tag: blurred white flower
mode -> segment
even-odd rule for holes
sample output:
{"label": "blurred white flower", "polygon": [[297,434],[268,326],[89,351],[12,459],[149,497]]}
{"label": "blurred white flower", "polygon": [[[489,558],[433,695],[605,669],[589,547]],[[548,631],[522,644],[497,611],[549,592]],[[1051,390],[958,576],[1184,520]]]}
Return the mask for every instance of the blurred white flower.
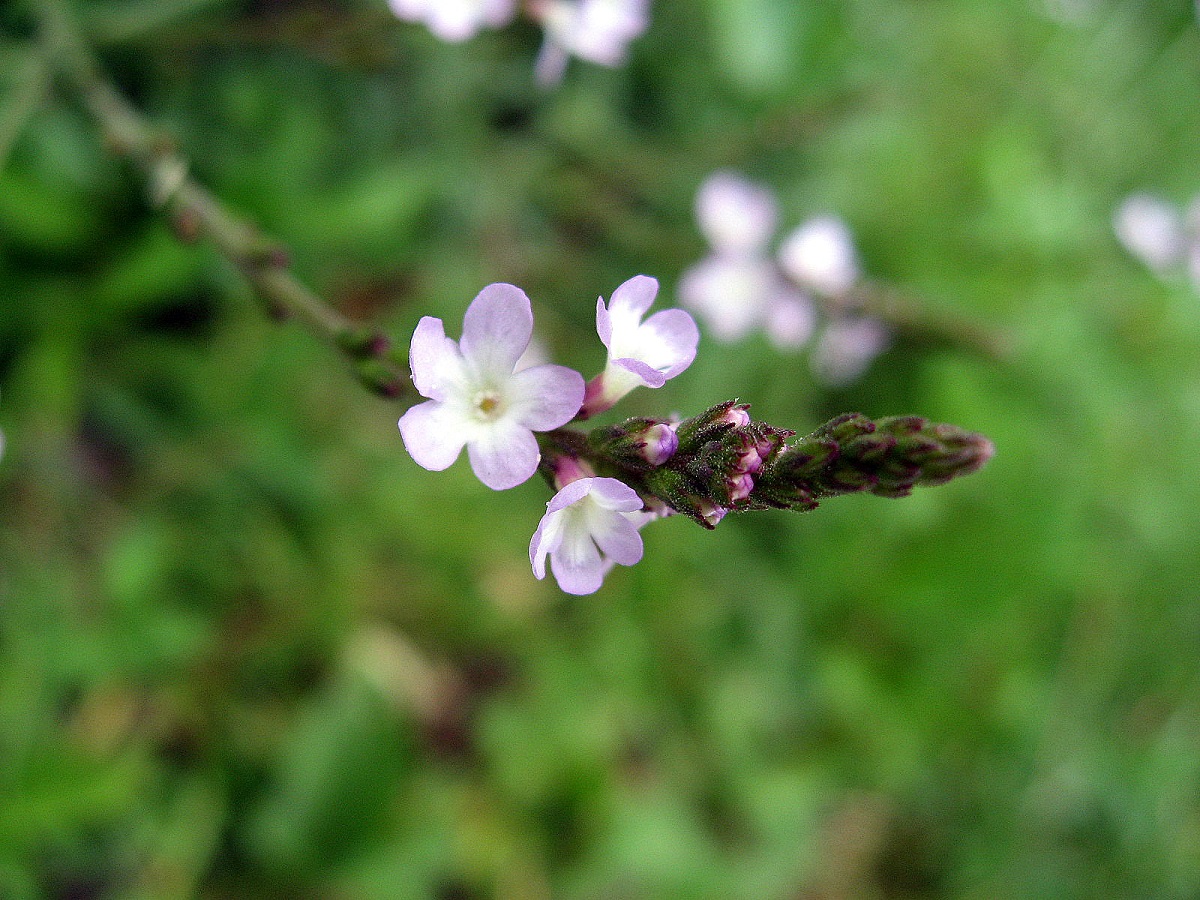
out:
{"label": "blurred white flower", "polygon": [[1162,272],[1178,264],[1183,260],[1187,246],[1184,217],[1178,208],[1163,199],[1144,193],[1129,195],[1118,207],[1113,218],[1113,227],[1117,238],[1129,253],[1156,272]]}
{"label": "blurred white flower", "polygon": [[735,172],[723,170],[712,174],[702,183],[696,195],[695,210],[699,229],[716,253],[738,256],[760,255],[765,253],[775,231],[778,214],[776,200],[768,188],[748,180]]}
{"label": "blurred white flower", "polygon": [[779,252],[780,263],[786,273],[801,286],[830,297],[842,296],[851,289],[861,275],[850,229],[844,221],[834,216],[819,216],[806,221],[784,239]]}
{"label": "blurred white flower", "polygon": [[718,340],[730,341],[739,339],[763,327],[771,340],[784,350],[802,346],[811,333],[811,323],[815,315],[809,299],[786,282],[768,253],[777,222],[777,204],[769,189],[730,171],[717,171],[703,182],[696,195],[695,212],[699,228],[713,252],[682,274],[679,289],[681,303],[695,310]]}
{"label": "blurred white flower", "polygon": [[530,12],[543,26],[546,36],[535,67],[538,80],[545,85],[554,84],[561,80],[570,56],[601,65],[614,67],[624,63],[629,43],[646,31],[649,24],[649,0],[539,0],[530,4]]}
{"label": "blurred white flower", "polygon": [[435,36],[444,41],[457,43],[468,39],[484,28],[495,28],[504,26],[512,20],[516,12],[517,0],[387,0],[391,9],[399,19],[424,24]]}
{"label": "blurred white flower", "polygon": [[877,320],[862,316],[847,316],[833,319],[824,328],[817,339],[810,358],[811,369],[817,378],[827,384],[838,387],[850,384],[862,375],[876,357],[886,349],[890,339],[887,328]]}

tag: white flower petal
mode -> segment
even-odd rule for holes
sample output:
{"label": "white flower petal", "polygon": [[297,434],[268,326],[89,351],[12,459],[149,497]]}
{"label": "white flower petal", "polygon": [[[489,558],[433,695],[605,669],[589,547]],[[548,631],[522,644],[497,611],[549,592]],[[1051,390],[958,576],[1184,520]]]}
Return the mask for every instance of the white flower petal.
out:
{"label": "white flower petal", "polygon": [[700,314],[711,334],[723,341],[734,341],[744,337],[761,323],[770,297],[779,279],[768,261],[763,259],[710,255],[683,273],[678,289],[681,302]]}
{"label": "white flower petal", "polygon": [[531,431],[508,419],[501,419],[479,428],[478,435],[468,442],[467,449],[472,468],[477,477],[487,486],[495,490],[505,490],[523,483],[535,473],[540,457],[536,439]]}
{"label": "white flower petal", "polygon": [[512,376],[506,389],[509,416],[520,425],[535,431],[548,431],[562,426],[575,417],[583,401],[585,387],[582,375],[566,367],[546,364],[522,370]]}
{"label": "white flower petal", "polygon": [[1115,234],[1127,251],[1151,269],[1160,272],[1180,262],[1186,255],[1186,241],[1183,217],[1176,207],[1166,201],[1148,194],[1134,194],[1124,200],[1115,213],[1113,223]]}
{"label": "white flower petal", "polygon": [[620,512],[632,512],[642,509],[643,501],[634,489],[617,479],[605,477],[598,477],[589,479],[583,479],[591,482],[588,493],[592,502],[604,509]]}
{"label": "white flower petal", "polygon": [[877,320],[864,317],[834,319],[829,323],[818,338],[810,359],[810,365],[815,375],[826,383],[835,386],[844,386],[856,380],[886,347],[889,337],[887,329]]}
{"label": "white flower petal", "polygon": [[530,301],[524,292],[511,284],[495,283],[484,288],[471,303],[464,316],[463,333],[460,345],[462,355],[468,367],[482,382],[507,380],[511,375],[519,359],[529,345],[533,330],[533,317]]}
{"label": "white flower petal", "polygon": [[659,286],[656,279],[643,275],[638,275],[629,279],[616,288],[611,297],[608,309],[611,316],[618,322],[631,320],[635,322],[639,320],[654,302]]}
{"label": "white flower petal", "polygon": [[471,425],[457,407],[434,400],[430,400],[409,409],[401,418],[398,424],[406,449],[417,464],[431,471],[441,471],[449,467],[457,459],[471,432]]}
{"label": "white flower petal", "polygon": [[606,509],[593,502],[588,509],[588,530],[600,549],[608,558],[621,565],[632,566],[641,560],[644,552],[642,538],[634,524],[624,517],[621,513]]}
{"label": "white flower petal", "polygon": [[766,309],[766,332],[769,340],[777,347],[784,350],[794,350],[804,346],[810,339],[816,326],[816,308],[808,297],[795,291],[785,291],[774,296]]}
{"label": "white flower petal", "polygon": [[422,318],[414,332],[410,345],[410,366],[415,387],[421,395],[434,400],[443,400],[458,390],[464,379],[462,360],[456,343],[445,336],[442,319],[427,316]]}

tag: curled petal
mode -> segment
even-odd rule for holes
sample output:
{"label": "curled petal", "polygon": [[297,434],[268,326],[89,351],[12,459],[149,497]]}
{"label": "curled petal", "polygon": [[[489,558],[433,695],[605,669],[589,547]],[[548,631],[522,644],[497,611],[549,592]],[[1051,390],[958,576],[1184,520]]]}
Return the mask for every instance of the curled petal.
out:
{"label": "curled petal", "polygon": [[589,477],[575,480],[566,485],[560,490],[556,494],[547,505],[547,513],[554,513],[567,508],[578,502],[591,493],[593,484],[598,479]]}
{"label": "curled petal", "polygon": [[512,376],[508,388],[508,401],[512,419],[524,427],[537,431],[547,431],[564,425],[578,414],[584,395],[584,379],[578,372],[563,366],[544,364],[519,371]]}
{"label": "curled petal", "polygon": [[653,388],[658,388],[664,385],[668,377],[665,373],[651,366],[639,359],[629,358],[620,358],[612,361],[604,376],[606,382],[605,389],[606,396],[615,389],[618,384],[624,386],[630,380],[626,372],[636,376],[636,383],[630,383],[630,389],[638,384]]}
{"label": "curled petal", "polygon": [[417,464],[431,471],[441,471],[449,467],[458,457],[470,434],[470,426],[458,409],[433,399],[409,409],[401,418],[398,424],[406,448]]}
{"label": "curled petal", "polygon": [[523,291],[511,284],[495,283],[484,288],[470,305],[464,316],[463,334],[460,344],[462,355],[475,374],[482,379],[507,380],[530,342],[533,329],[533,319],[530,301]]}
{"label": "curled petal", "polygon": [[567,517],[559,511],[547,513],[541,520],[531,540],[529,552],[533,573],[538,580],[544,579],[546,572],[546,557],[550,554],[556,552],[561,543]]}
{"label": "curled petal", "polygon": [[656,279],[643,275],[637,275],[621,284],[613,293],[610,300],[609,311],[614,318],[630,317],[637,322],[653,303],[659,287]]}
{"label": "curled petal", "polygon": [[605,509],[620,512],[630,512],[641,510],[643,506],[643,501],[634,489],[617,479],[605,477],[586,479],[591,482],[588,492],[591,496],[593,502]]}
{"label": "curled petal", "polygon": [[495,490],[505,490],[523,483],[535,473],[540,457],[537,441],[530,430],[510,421],[500,421],[480,430],[468,444],[468,454],[473,471],[485,485]]}

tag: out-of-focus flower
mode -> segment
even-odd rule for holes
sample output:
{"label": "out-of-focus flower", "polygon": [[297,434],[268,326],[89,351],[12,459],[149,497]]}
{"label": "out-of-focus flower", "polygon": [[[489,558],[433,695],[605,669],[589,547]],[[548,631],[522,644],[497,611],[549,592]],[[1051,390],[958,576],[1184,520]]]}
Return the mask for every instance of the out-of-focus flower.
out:
{"label": "out-of-focus flower", "polygon": [[584,386],[582,375],[558,365],[542,365],[516,370],[517,363],[531,340],[533,321],[529,298],[514,285],[498,283],[485,287],[466,310],[461,343],[446,337],[441,319],[422,317],[412,338],[410,357],[414,386],[429,401],[410,408],[398,423],[406,447],[417,464],[436,472],[450,467],[466,445],[473,471],[485,485],[499,491],[521,484],[534,474],[541,456],[533,432],[552,430],[573,419],[583,402]]}
{"label": "out-of-focus flower", "polygon": [[814,315],[810,300],[793,285],[788,284],[769,255],[769,244],[776,228],[777,205],[770,191],[732,171],[718,171],[704,181],[696,194],[695,209],[699,229],[710,245],[711,253],[682,274],[679,286],[680,301],[696,312],[719,340],[733,341],[763,327],[776,345],[788,349],[802,346],[811,334]]}
{"label": "out-of-focus flower", "polygon": [[634,565],[643,557],[643,542],[638,530],[638,523],[650,520],[640,513],[644,503],[634,490],[617,479],[600,477],[583,477],[566,484],[547,504],[547,511],[539,523],[530,543],[530,559],[534,574],[539,580],[545,577],[547,556],[554,576],[563,592],[579,595],[589,594],[598,590],[613,564]]}
{"label": "out-of-focus flower", "polygon": [[658,291],[658,280],[639,274],[625,282],[614,291],[608,305],[600,298],[597,304],[596,324],[599,336],[608,350],[606,369],[587,385],[583,414],[589,416],[608,409],[637,386],[657,388],[686,369],[695,358],[699,337],[695,322],[687,312],[679,309],[658,311],[643,322],[642,318],[653,303]]}
{"label": "out-of-focus flower", "polygon": [[623,64],[630,43],[645,32],[649,24],[649,0],[537,0],[529,6],[532,15],[544,26],[545,38],[535,67],[538,80],[545,85],[554,84],[561,80],[570,56],[601,65],[613,67]]}
{"label": "out-of-focus flower", "polygon": [[388,0],[389,5],[395,15],[402,20],[423,23],[439,39],[449,42],[460,42],[468,39],[484,28],[497,28],[508,24],[514,17],[517,5],[516,0]]}
{"label": "out-of-focus flower", "polygon": [[1161,273],[1182,262],[1187,251],[1188,241],[1183,214],[1177,207],[1163,199],[1144,193],[1129,195],[1119,206],[1113,216],[1113,227],[1117,238],[1128,252],[1152,270]]}
{"label": "out-of-focus flower", "polygon": [[874,319],[862,316],[847,316],[831,319],[818,336],[810,358],[810,365],[815,376],[822,381],[833,386],[844,386],[856,380],[877,356],[885,350],[889,342],[890,336],[886,326]]}
{"label": "out-of-focus flower", "polygon": [[750,181],[733,171],[722,170],[711,174],[701,185],[695,198],[695,210],[699,228],[715,253],[739,256],[752,255],[764,255],[775,231],[778,213],[776,200],[768,188]]}
{"label": "out-of-focus flower", "polygon": [[782,242],[779,253],[779,260],[785,272],[800,286],[830,297],[838,297],[846,293],[860,277],[858,262],[850,229],[842,219],[832,216],[819,216],[809,220],[790,233]]}

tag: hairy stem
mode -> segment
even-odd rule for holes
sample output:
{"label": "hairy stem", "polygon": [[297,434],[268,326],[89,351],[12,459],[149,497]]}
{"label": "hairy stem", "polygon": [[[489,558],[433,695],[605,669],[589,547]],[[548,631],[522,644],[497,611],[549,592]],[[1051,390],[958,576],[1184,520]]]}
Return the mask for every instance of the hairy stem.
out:
{"label": "hairy stem", "polygon": [[169,214],[181,239],[207,238],[239,269],[253,290],[271,312],[281,318],[295,318],[324,341],[347,357],[361,381],[386,397],[410,393],[411,384],[402,366],[389,359],[387,337],[350,321],[295,277],[285,248],[224,207],[221,202],[190,176],[188,163],[169,136],[152,126],[113,86],[91,52],[63,0],[34,0],[32,5],[37,17],[46,60],[63,85],[75,94],[102,128],[111,151],[129,160],[147,181],[151,202]]}

